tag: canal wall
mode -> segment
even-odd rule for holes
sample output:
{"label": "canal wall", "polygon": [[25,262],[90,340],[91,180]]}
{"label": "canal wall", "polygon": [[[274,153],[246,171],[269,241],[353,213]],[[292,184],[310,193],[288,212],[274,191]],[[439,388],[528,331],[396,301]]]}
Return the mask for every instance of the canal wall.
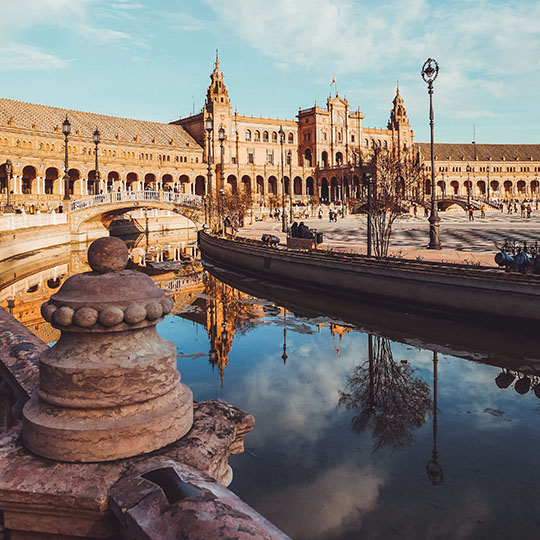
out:
{"label": "canal wall", "polygon": [[246,272],[314,292],[323,291],[328,294],[344,295],[384,306],[413,309],[424,312],[437,313],[452,317],[474,319],[480,317],[485,320],[540,322],[540,277],[506,273],[500,270],[463,265],[409,261],[400,259],[380,260],[371,259],[358,255],[314,250],[307,252],[268,247],[261,242],[242,239],[219,238],[200,231],[199,244],[203,257]]}

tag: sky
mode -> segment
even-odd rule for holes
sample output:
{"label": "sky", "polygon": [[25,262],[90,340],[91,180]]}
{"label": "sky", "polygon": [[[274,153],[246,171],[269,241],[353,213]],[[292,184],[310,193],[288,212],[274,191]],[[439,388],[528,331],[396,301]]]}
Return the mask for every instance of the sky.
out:
{"label": "sky", "polygon": [[328,94],[337,92],[365,115],[364,126],[386,128],[397,82],[417,141],[429,141],[429,96],[419,72],[428,57],[436,59],[441,69],[434,85],[435,141],[494,143],[540,143],[540,0],[445,0],[303,0],[0,0],[0,77],[2,97],[65,108],[147,120],[168,122],[201,110],[217,49],[232,105],[241,115],[294,119],[299,109],[325,104]]}

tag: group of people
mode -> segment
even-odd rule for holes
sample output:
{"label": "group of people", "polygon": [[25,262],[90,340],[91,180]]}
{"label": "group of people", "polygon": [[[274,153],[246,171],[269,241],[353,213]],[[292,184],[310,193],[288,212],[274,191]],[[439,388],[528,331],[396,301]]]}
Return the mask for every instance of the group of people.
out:
{"label": "group of people", "polygon": [[297,238],[314,239],[314,235],[312,231],[301,221],[299,225],[296,221],[291,225],[290,233],[293,238]]}
{"label": "group of people", "polygon": [[[530,218],[532,213],[532,207],[530,201],[522,201],[519,205],[520,214],[523,219],[525,217]],[[518,213],[518,205],[517,201],[510,201],[507,205],[507,214]],[[504,204],[501,204],[501,213],[504,213]],[[538,209],[538,200],[536,203],[536,209]]]}

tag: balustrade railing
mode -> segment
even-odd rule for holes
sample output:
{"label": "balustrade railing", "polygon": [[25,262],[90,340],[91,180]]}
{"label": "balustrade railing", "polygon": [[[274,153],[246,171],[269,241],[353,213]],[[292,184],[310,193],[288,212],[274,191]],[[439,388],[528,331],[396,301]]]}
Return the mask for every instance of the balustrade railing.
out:
{"label": "balustrade railing", "polygon": [[177,204],[194,208],[203,208],[203,200],[201,196],[181,193],[144,190],[146,191],[119,191],[96,195],[73,201],[70,205],[70,210],[75,211],[97,206],[121,202],[146,201],[165,202]]}

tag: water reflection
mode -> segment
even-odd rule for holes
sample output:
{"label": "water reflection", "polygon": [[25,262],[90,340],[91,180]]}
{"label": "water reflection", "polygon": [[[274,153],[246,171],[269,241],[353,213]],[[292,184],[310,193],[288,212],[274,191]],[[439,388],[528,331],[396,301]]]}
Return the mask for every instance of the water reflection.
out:
{"label": "water reflection", "polygon": [[[255,415],[256,427],[246,440],[246,453],[230,460],[236,474],[231,489],[296,539],[347,540],[359,538],[534,538],[540,511],[535,479],[540,466],[539,402],[540,362],[535,339],[515,339],[508,334],[435,321],[354,304],[350,306],[331,296],[309,296],[289,288],[269,285],[252,278],[219,272],[164,248],[159,258],[145,250],[145,259],[132,257],[132,263],[147,273],[175,299],[174,314],[159,324],[159,332],[176,343],[182,380],[192,388],[196,401],[220,397]],[[53,264],[35,265],[35,279],[29,270],[0,293],[0,303],[35,329],[40,323],[39,304],[72,272],[86,267],[82,253],[66,253]],[[13,408],[0,388],[0,410]]]}
{"label": "water reflection", "polygon": [[414,375],[414,369],[405,359],[398,363],[393,359],[391,345],[388,339],[368,334],[368,360],[355,367],[353,373],[348,379],[345,392],[340,392],[339,404],[357,413],[352,419],[352,428],[357,431],[371,430],[375,441],[375,451],[384,446],[397,448],[411,444],[413,440],[412,430],[419,429],[425,422],[427,413],[431,405],[430,392],[427,383]]}

